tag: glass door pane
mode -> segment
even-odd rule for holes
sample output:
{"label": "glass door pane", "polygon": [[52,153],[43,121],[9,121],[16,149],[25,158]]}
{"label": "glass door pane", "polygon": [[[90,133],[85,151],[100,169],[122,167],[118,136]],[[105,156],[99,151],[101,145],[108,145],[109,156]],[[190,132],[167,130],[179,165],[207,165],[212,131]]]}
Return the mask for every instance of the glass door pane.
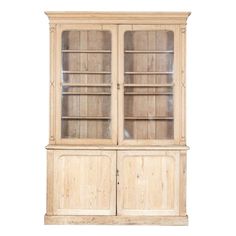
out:
{"label": "glass door pane", "polygon": [[62,85],[61,134],[62,138],[95,139],[111,139],[111,34],[109,31],[93,30],[73,30],[71,31],[63,31],[62,36]]}
{"label": "glass door pane", "polygon": [[124,121],[124,139],[174,139],[174,134],[173,83],[173,71],[174,49],[174,34],[172,31],[162,30],[150,31],[126,31],[124,37]]}

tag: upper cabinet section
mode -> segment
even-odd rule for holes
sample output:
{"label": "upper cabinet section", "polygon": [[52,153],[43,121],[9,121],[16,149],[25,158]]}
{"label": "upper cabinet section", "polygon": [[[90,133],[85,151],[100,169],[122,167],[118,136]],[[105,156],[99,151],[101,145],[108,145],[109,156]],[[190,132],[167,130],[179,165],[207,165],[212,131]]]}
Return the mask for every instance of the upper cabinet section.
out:
{"label": "upper cabinet section", "polygon": [[100,13],[74,12],[46,12],[50,20],[51,43],[50,106],[50,144],[60,144],[147,145],[185,144],[185,25],[189,13]]}

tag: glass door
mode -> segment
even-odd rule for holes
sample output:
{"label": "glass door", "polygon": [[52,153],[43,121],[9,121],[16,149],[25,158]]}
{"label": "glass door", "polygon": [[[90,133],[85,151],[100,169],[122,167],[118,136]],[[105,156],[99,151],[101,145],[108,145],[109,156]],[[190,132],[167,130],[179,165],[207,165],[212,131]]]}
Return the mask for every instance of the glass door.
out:
{"label": "glass door", "polygon": [[174,39],[174,31],[167,29],[151,29],[143,27],[140,30],[137,25],[135,29],[128,30],[125,26],[121,34],[123,38],[123,45],[122,50],[124,60],[121,79],[122,89],[120,111],[123,116],[120,127],[121,126],[123,130],[120,138],[121,142],[133,144],[155,144],[167,142],[173,143],[174,137],[174,124],[175,120],[174,111],[174,60],[175,56]]}
{"label": "glass door", "polygon": [[64,143],[82,143],[86,144],[97,143],[116,143],[114,132],[116,128],[116,119],[112,119],[116,116],[116,106],[113,102],[116,95],[115,88],[113,85],[116,78],[113,59],[115,51],[113,40],[113,32],[109,29],[105,29],[99,25],[97,29],[87,29],[84,25],[82,30],[78,26],[77,29],[63,30],[61,33],[61,93],[60,121],[61,125],[60,136]]}

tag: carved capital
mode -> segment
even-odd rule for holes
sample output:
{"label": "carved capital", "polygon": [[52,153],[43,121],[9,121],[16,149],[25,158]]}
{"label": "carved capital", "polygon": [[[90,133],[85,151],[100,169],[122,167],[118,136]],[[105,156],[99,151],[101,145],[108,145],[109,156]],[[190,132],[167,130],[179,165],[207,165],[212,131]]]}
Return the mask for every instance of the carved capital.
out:
{"label": "carved capital", "polygon": [[56,28],[56,24],[50,24],[50,33],[54,33]]}
{"label": "carved capital", "polygon": [[186,28],[184,27],[181,28],[181,33],[184,33],[182,34],[186,33]]}

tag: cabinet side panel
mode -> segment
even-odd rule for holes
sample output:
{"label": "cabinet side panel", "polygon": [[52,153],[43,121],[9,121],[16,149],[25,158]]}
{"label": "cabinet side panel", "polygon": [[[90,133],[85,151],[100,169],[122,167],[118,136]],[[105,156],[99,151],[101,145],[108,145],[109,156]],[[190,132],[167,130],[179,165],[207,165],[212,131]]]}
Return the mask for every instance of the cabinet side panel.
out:
{"label": "cabinet side panel", "polygon": [[47,153],[47,215],[53,215],[54,211],[54,205],[53,207],[54,201],[54,166],[54,151],[50,150],[48,150]]}
{"label": "cabinet side panel", "polygon": [[179,212],[180,216],[185,216],[186,214],[186,176],[187,162],[186,153],[185,151],[181,151],[180,154],[180,170],[179,175],[180,173],[179,180]]}

